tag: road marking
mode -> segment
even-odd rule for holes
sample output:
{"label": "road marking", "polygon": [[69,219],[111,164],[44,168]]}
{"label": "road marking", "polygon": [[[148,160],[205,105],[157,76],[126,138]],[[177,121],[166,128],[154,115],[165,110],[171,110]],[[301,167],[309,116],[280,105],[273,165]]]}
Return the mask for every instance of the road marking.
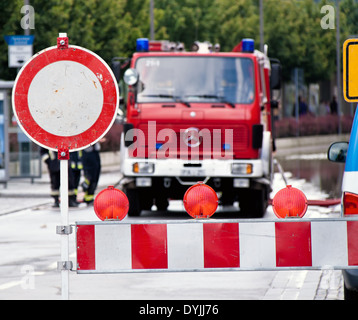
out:
{"label": "road marking", "polygon": [[5,290],[13,287],[19,285],[21,285],[22,281],[13,281],[0,285],[0,290]]}
{"label": "road marking", "polygon": [[[24,284],[26,281],[24,277],[24,275],[21,280],[16,281],[12,281],[5,283],[1,285],[0,286],[0,290],[4,290],[9,289],[16,286]],[[37,276],[42,275],[46,272],[39,271],[41,272],[31,272],[31,276]]]}

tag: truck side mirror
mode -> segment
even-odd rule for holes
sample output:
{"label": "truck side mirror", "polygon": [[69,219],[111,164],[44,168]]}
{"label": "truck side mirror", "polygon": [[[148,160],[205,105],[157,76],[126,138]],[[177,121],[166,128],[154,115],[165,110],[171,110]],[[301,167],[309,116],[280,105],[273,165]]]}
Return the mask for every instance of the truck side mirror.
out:
{"label": "truck side mirror", "polygon": [[278,59],[270,59],[271,65],[270,85],[270,86],[272,90],[276,90],[275,89],[277,90],[281,88],[281,65]]}
{"label": "truck side mirror", "polygon": [[121,65],[120,61],[116,60],[115,59],[114,57],[111,62],[111,68],[115,77],[117,81],[117,84],[120,80],[121,74]]}
{"label": "truck side mirror", "polygon": [[123,78],[125,83],[128,85],[134,85],[138,82],[139,78],[139,74],[136,69],[132,68],[130,68],[125,71],[124,76]]}
{"label": "truck side mirror", "polygon": [[331,145],[328,150],[328,158],[329,160],[334,162],[345,163],[348,149],[348,142],[336,142],[332,144]]}

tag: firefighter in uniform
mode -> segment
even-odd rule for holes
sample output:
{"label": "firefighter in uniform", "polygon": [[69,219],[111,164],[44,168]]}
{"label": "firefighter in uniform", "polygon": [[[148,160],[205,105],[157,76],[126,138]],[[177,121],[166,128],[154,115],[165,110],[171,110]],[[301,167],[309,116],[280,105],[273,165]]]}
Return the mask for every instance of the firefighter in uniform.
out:
{"label": "firefighter in uniform", "polygon": [[83,153],[81,149],[80,151],[72,152],[70,154],[70,165],[72,170],[73,176],[73,181],[74,191],[76,196],[76,200],[77,202],[78,189],[83,168],[82,159],[82,155]]}
{"label": "firefighter in uniform", "polygon": [[[43,161],[47,164],[48,170],[50,177],[51,191],[51,195],[54,199],[54,203],[53,207],[59,207],[60,203],[59,199],[60,195],[60,160],[58,160],[58,156],[57,152],[43,148],[41,148],[41,156]],[[69,198],[69,207],[77,207],[78,205],[76,200],[76,196],[74,190],[74,184],[73,173],[70,167],[69,168],[68,178],[69,188],[68,192]]]}
{"label": "firefighter in uniform", "polygon": [[97,143],[83,150],[82,156],[82,160],[85,180],[82,184],[82,187],[85,193],[84,197],[84,201],[87,205],[91,205],[94,200],[94,194],[97,187],[101,169],[101,164],[99,152],[101,144]]}

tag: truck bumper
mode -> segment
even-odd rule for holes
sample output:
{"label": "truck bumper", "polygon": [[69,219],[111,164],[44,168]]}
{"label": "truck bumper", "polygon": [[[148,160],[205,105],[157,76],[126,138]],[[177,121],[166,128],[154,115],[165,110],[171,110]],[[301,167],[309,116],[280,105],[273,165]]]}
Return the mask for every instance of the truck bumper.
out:
{"label": "truck bumper", "polygon": [[121,172],[125,180],[129,182],[135,181],[137,186],[147,187],[151,186],[150,181],[165,181],[165,179],[177,180],[182,185],[191,185],[199,181],[218,180],[218,179],[230,181],[231,187],[244,188],[250,188],[258,184],[263,184],[270,185],[272,181],[273,166],[271,147],[271,136],[269,132],[264,132],[263,147],[260,152],[260,157],[256,159],[210,159],[194,160],[171,158],[160,159],[156,158],[151,159],[137,158],[130,158],[128,155],[128,150],[124,145],[123,135],[122,140],[120,156]]}
{"label": "truck bumper", "polygon": [[[171,177],[239,177],[252,178],[264,176],[263,162],[259,159],[255,160],[224,160],[206,159],[196,162],[192,162],[179,159],[166,159],[162,160],[156,159],[150,159],[128,158],[123,162],[121,164],[121,171],[124,176],[129,177],[137,177],[139,176],[158,177],[162,176]],[[138,165],[144,167],[146,165],[151,167],[135,172]]]}
{"label": "truck bumper", "polygon": [[[188,187],[200,181],[202,181],[214,188],[215,191],[233,190],[233,188],[240,188],[261,189],[263,184],[267,186],[264,188],[270,188],[271,182],[270,177],[264,177],[262,161],[258,160],[203,160],[199,163],[192,163],[177,159],[155,160],[145,159],[128,159],[121,166],[123,177],[125,178],[122,184],[135,188],[153,188],[156,190],[167,190],[173,197],[176,193],[180,198]],[[133,170],[139,162],[143,162],[146,170],[154,170],[150,173],[144,173],[142,172],[134,173]],[[251,173],[241,173],[233,174],[232,172],[236,165],[240,168],[251,168]],[[174,194],[171,193],[174,189]]]}

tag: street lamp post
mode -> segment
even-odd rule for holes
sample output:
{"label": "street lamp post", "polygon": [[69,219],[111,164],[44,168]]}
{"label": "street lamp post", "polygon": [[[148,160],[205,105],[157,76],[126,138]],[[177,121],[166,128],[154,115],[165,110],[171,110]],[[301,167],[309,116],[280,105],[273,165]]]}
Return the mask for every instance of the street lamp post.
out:
{"label": "street lamp post", "polygon": [[263,52],[264,52],[264,30],[263,22],[264,24],[263,11],[263,0],[260,0],[259,4],[260,20],[260,51]]}
{"label": "street lamp post", "polygon": [[154,40],[154,10],[154,0],[150,0],[150,39],[153,40]]}

